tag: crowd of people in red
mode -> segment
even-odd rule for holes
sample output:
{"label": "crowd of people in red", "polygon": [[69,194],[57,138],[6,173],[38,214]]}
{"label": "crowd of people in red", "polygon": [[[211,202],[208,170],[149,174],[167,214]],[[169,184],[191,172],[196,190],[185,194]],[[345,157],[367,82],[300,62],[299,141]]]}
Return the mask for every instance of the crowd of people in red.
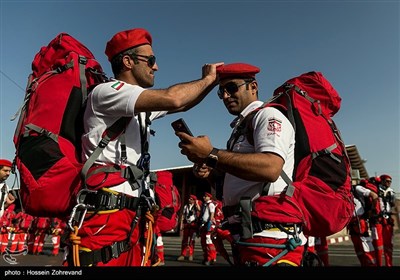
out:
{"label": "crowd of people in red", "polygon": [[5,183],[11,172],[12,164],[9,160],[0,159],[0,187],[1,191],[0,200],[0,254],[6,254],[21,253],[27,250],[28,254],[43,254],[43,251],[46,238],[50,236],[53,247],[50,255],[58,255],[60,251],[61,235],[67,226],[65,222],[57,218],[41,217],[35,217],[24,212],[18,193],[18,190],[14,190]]}

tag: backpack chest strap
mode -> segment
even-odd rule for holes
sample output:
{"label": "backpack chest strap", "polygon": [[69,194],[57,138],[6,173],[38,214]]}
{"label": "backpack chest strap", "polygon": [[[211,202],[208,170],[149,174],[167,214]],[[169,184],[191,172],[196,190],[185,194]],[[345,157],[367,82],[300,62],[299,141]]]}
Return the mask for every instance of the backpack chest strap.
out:
{"label": "backpack chest strap", "polygon": [[80,194],[79,199],[83,204],[87,205],[90,211],[94,210],[99,211],[112,210],[117,209],[119,210],[123,209],[127,209],[135,211],[138,209],[140,198],[131,196],[123,193],[119,192],[112,191],[106,188],[103,188],[97,191],[92,191],[86,190]]}

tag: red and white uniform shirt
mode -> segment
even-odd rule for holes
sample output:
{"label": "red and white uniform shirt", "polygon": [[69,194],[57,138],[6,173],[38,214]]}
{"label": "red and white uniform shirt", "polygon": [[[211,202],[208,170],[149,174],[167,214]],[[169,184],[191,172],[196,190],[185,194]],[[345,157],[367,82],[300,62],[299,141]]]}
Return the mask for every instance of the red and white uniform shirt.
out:
{"label": "red and white uniform shirt", "polygon": [[[125,137],[127,159],[126,166],[136,164],[141,155],[141,147],[140,126],[138,116],[134,111],[135,103],[140,95],[145,89],[137,85],[133,85],[116,80],[98,85],[89,95],[87,106],[84,117],[84,133],[82,137],[83,159],[86,160],[93,152],[99,143],[106,128],[111,126],[115,122],[122,117],[133,117],[126,128]],[[122,164],[120,156],[121,152],[121,140],[117,138],[108,144],[96,161],[97,164]],[[128,181],[112,188],[113,190],[125,193],[134,196],[138,195],[137,190],[133,191]],[[167,111],[160,111],[158,112],[152,112],[150,116],[150,121],[165,116]],[[145,126],[145,113],[140,113],[143,127]],[[148,127],[147,136],[149,142],[150,129]]]}
{"label": "red and white uniform shirt", "polygon": [[[234,144],[232,151],[241,153],[268,152],[274,153],[283,158],[285,162],[283,168],[286,174],[290,177],[293,172],[294,162],[295,132],[290,122],[278,109],[269,107],[258,111],[253,119],[253,126],[254,130],[253,135],[254,141],[254,145],[250,144],[245,136],[240,137],[238,141]],[[224,182],[223,191],[224,196],[223,199],[224,206],[231,206],[239,204],[240,198],[244,196],[249,196],[253,199],[259,198],[263,189],[264,182],[257,182],[244,180],[228,173],[226,173]],[[271,183],[268,195],[280,194],[287,185],[280,176],[278,181]],[[245,108],[241,114],[244,117],[264,103],[260,101],[254,101]]]}
{"label": "red and white uniform shirt", "polygon": [[[267,107],[258,111],[252,119],[254,146],[250,143],[245,135],[240,137],[231,150],[235,152],[246,153],[260,153],[267,152],[279,155],[284,161],[283,171],[291,178],[294,166],[295,132],[293,126],[283,113],[277,109],[272,107]],[[224,206],[233,206],[238,204],[242,196],[249,196],[254,200],[261,196],[265,182],[260,182],[248,181],[237,177],[226,172],[223,188],[223,200]],[[281,193],[287,185],[280,176],[277,181],[271,183],[269,190],[268,195],[275,195]],[[260,236],[278,238],[288,238],[287,233],[280,231],[265,231],[253,234],[256,236]],[[242,111],[241,116],[243,118],[263,104],[263,101],[255,101],[250,104]],[[303,245],[308,241],[302,233],[300,235]]]}

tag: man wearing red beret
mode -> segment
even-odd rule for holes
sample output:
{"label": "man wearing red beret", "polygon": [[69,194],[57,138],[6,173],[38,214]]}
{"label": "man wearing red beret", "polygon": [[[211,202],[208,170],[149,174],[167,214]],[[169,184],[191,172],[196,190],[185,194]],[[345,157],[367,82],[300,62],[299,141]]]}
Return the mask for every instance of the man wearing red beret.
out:
{"label": "man wearing red beret", "polygon": [[13,204],[11,203],[15,200],[9,199],[14,197],[12,195],[8,196],[9,190],[8,186],[6,185],[6,181],[10,175],[11,173],[12,164],[13,163],[8,160],[4,159],[0,159],[0,217],[1,217],[3,213],[5,208],[7,208],[9,204]]}
{"label": "man wearing red beret", "polygon": [[183,229],[181,245],[181,253],[177,260],[182,262],[185,258],[187,255],[189,261],[193,261],[195,248],[195,243],[198,231],[198,220],[200,215],[201,207],[201,203],[194,194],[191,194],[188,199],[188,203],[184,205],[182,217],[183,217]]}
{"label": "man wearing red beret", "polygon": [[9,242],[9,231],[8,229],[12,219],[9,219],[13,213],[13,207],[8,207],[15,202],[16,198],[13,191],[10,190],[6,183],[7,178],[11,175],[12,162],[8,160],[4,159],[0,159],[0,242],[1,246],[0,247],[0,252],[3,253]]}
{"label": "man wearing red beret", "polygon": [[212,199],[213,197],[211,193],[205,192],[203,198],[203,202],[201,211],[200,216],[200,227],[199,229],[201,244],[203,252],[203,264],[208,266],[214,264],[216,261],[217,253],[216,248],[213,242],[212,237],[212,233],[215,229],[215,223],[216,225],[215,216],[216,207]]}
{"label": "man wearing red beret", "polygon": [[[136,28],[116,33],[107,43],[105,53],[110,63],[115,78],[108,82],[100,84],[89,94],[84,119],[84,133],[82,139],[82,157],[85,162],[99,143],[105,130],[118,120],[124,118],[127,124],[124,135],[112,140],[97,158],[94,166],[118,169],[113,175],[107,171],[99,173],[101,178],[119,177],[107,186],[107,181],[96,194],[106,196],[111,193],[118,197],[117,201],[107,206],[106,210],[88,214],[89,219],[85,219],[78,233],[80,238],[79,257],[70,253],[64,265],[101,266],[149,266],[151,258],[149,244],[144,238],[144,229],[149,228],[145,206],[155,208],[154,194],[149,187],[150,154],[148,150],[151,122],[168,114],[187,111],[204,99],[217,83],[216,67],[223,63],[205,64],[202,68],[202,77],[192,81],[173,85],[165,89],[153,89],[155,74],[159,69],[152,46],[152,37],[148,31],[142,28]],[[70,252],[77,251],[71,244]],[[146,201],[138,204],[139,198]],[[153,236],[149,230],[148,239]],[[92,189],[98,187],[93,185]]]}
{"label": "man wearing red beret", "polygon": [[370,218],[370,223],[372,239],[376,254],[377,266],[383,266],[382,255],[385,262],[385,266],[391,267],[393,264],[393,244],[394,224],[394,220],[392,216],[392,209],[395,205],[395,195],[394,191],[391,187],[392,179],[390,175],[382,174],[381,176],[375,179],[377,185],[379,200],[379,202],[375,210],[376,215]]}
{"label": "man wearing red beret", "polygon": [[[218,66],[217,71],[219,82],[218,97],[224,104],[229,113],[237,117],[231,124],[233,131],[226,150],[214,148],[207,136],[193,137],[181,132],[175,134],[183,140],[179,144],[182,153],[186,155],[194,163],[194,171],[198,177],[212,179],[219,175],[224,176],[223,193],[224,214],[229,223],[229,229],[236,239],[244,242],[233,246],[235,264],[241,266],[262,266],[267,265],[290,266],[300,266],[303,255],[306,239],[299,225],[281,223],[277,225],[268,223],[267,217],[257,220],[251,216],[251,205],[259,197],[265,195],[276,195],[281,193],[287,185],[280,175],[283,171],[287,174],[293,174],[294,164],[294,155],[295,133],[291,123],[281,111],[272,107],[267,107],[257,112],[251,120],[252,134],[240,135],[242,120],[264,103],[258,99],[258,84],[255,75],[261,71],[258,67],[244,63],[234,63]],[[294,236],[300,245],[285,253],[283,248]],[[269,188],[264,188],[269,181]]]}

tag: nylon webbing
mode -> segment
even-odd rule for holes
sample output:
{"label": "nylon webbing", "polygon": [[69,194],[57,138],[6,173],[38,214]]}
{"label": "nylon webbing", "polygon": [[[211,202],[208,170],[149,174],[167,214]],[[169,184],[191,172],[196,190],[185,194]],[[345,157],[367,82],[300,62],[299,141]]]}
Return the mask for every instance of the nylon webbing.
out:
{"label": "nylon webbing", "polygon": [[86,100],[88,96],[87,87],[86,70],[87,58],[83,56],[79,55],[79,74],[81,87],[82,97],[83,95],[82,102],[82,106],[84,106],[86,102]]}
{"label": "nylon webbing", "polygon": [[286,173],[282,170],[281,174],[280,174],[282,178],[287,184],[286,195],[289,195],[287,196],[292,197],[294,193],[295,189],[293,182]]}
{"label": "nylon webbing", "polygon": [[48,137],[50,138],[57,143],[58,143],[58,135],[55,134],[45,129],[31,123],[24,126],[28,129],[24,132],[24,137],[30,136],[29,135],[29,130],[32,130],[40,134],[44,134]]}
{"label": "nylon webbing", "polygon": [[107,145],[108,145],[110,141],[114,139],[125,130],[126,126],[128,122],[131,118],[129,117],[124,117],[119,119],[113,124],[113,125],[106,129],[102,138],[102,139],[94,151],[87,160],[84,165],[81,171],[81,177],[84,183],[84,187],[86,188],[86,186],[87,174],[90,168],[91,167]]}

